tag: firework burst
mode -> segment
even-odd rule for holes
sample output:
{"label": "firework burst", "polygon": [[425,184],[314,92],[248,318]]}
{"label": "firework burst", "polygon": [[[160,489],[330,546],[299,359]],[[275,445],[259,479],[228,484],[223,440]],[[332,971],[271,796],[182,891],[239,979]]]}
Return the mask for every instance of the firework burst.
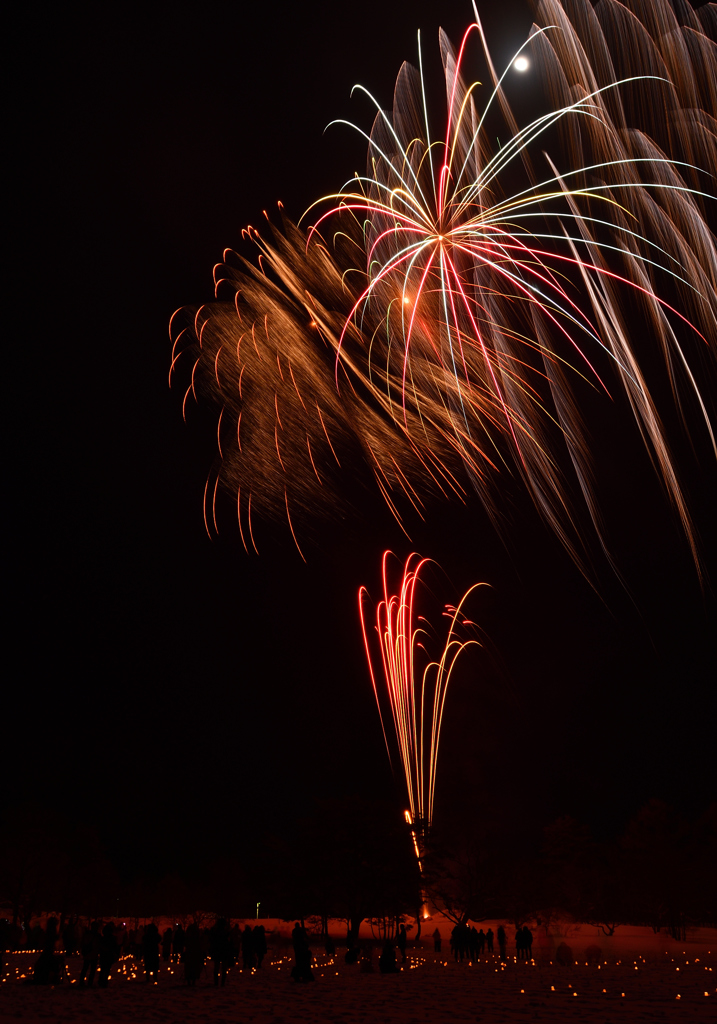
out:
{"label": "firework burst", "polygon": [[[697,384],[701,352],[714,356],[717,301],[717,252],[708,220],[717,158],[714,114],[717,94],[713,4],[696,13],[664,2],[604,0],[595,10],[587,0],[543,0],[520,56],[527,56],[551,100],[544,113],[520,128],[504,89],[514,61],[498,76],[477,15],[457,50],[440,34],[446,93],[446,128],[432,135],[422,65],[401,68],[391,111],[378,110],[368,141],[368,170],[314,208],[315,224],[304,232],[287,221],[267,239],[251,228],[246,235],[260,250],[258,266],[231,256],[215,271],[218,295],[230,288],[232,299],[201,308],[176,339],[173,366],[183,351],[194,352],[194,366],[187,395],[200,389],[221,407],[218,435],[220,459],[207,491],[207,528],[216,527],[215,496],[220,485],[234,493],[244,543],[253,544],[252,509],[286,517],[294,534],[297,516],[334,508],[341,489],[342,460],[364,459],[390,509],[402,524],[407,505],[420,515],[430,493],[464,499],[472,487],[497,522],[506,478],[520,478],[540,512],[579,564],[582,558],[569,477],[573,473],[599,535],[600,526],[580,397],[589,385],[603,394],[621,390],[697,557],[690,517],[645,367],[659,356],[686,423],[696,407],[715,450],[708,408]],[[465,66],[475,43],[491,85],[467,84]],[[496,119],[507,142],[493,144]]]}

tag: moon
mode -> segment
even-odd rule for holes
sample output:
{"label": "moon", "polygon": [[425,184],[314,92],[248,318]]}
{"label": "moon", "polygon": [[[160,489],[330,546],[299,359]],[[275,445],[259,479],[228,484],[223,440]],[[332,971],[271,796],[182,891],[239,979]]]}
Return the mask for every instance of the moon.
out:
{"label": "moon", "polygon": [[513,63],[514,70],[521,72],[525,72],[530,66],[528,59],[523,56],[518,56]]}

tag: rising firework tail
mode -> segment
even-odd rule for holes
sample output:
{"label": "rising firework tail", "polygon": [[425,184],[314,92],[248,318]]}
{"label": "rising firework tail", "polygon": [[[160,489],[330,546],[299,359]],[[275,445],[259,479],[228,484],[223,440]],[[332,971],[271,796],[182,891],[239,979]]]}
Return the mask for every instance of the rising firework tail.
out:
{"label": "rising firework tail", "polygon": [[[366,611],[370,596],[363,586],[359,592],[359,610],[366,655],[389,758],[394,766],[398,760],[404,777],[409,808],[406,819],[413,830],[418,857],[418,833],[430,828],[433,816],[439,746],[449,684],[458,660],[469,647],[481,645],[476,625],[467,618],[465,608],[471,595],[482,583],[472,586],[455,606],[446,605],[442,613],[449,623],[444,639],[439,637],[428,620],[418,614],[419,590],[426,585],[421,575],[432,562],[414,553],[407,559],[398,586],[392,583],[390,566],[391,552],[386,550],[383,557],[382,570],[383,598],[375,608],[373,629],[369,624]],[[438,650],[437,658],[431,658],[431,649]]]}
{"label": "rising firework tail", "polygon": [[[713,228],[717,93],[716,6],[693,9],[663,0],[540,1],[530,36],[520,49],[550,99],[543,113],[521,126],[506,95],[513,62],[498,75],[477,14],[456,51],[443,32],[439,38],[446,88],[446,124],[439,134],[432,130],[419,41],[419,67],[402,66],[389,112],[379,108],[369,133],[367,171],[313,206],[299,227],[283,216],[280,225],[245,232],[258,257],[255,263],[227,252],[215,271],[217,302],[172,318],[173,362],[192,360],[186,399],[202,394],[219,408],[218,460],[205,494],[207,530],[216,528],[215,501],[220,487],[234,494],[242,539],[255,546],[252,514],[285,518],[295,536],[304,517],[336,509],[346,474],[360,459],[369,467],[379,491],[402,527],[434,497],[464,500],[474,491],[498,525],[506,480],[519,480],[550,527],[580,566],[585,562],[572,492],[581,493],[599,537],[602,533],[582,398],[589,388],[605,396],[621,391],[700,565],[690,515],[649,379],[659,358],[686,425],[696,408],[714,453],[717,449],[701,379],[714,370],[717,300],[717,255]],[[489,84],[468,83],[464,70],[476,46]]]}

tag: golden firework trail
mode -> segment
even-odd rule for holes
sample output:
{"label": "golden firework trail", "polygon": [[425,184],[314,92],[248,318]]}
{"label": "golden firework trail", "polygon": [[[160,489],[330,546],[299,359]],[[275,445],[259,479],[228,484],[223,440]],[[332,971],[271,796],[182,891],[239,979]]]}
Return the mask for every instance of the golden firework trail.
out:
{"label": "golden firework trail", "polygon": [[430,624],[416,612],[417,592],[421,571],[432,561],[413,553],[407,559],[399,586],[395,589],[390,582],[388,561],[392,553],[385,551],[382,565],[383,598],[375,608],[375,628],[373,632],[367,627],[366,608],[369,592],[362,586],[359,592],[359,610],[366,654],[388,754],[392,764],[393,759],[385,706],[387,701],[402,767],[410,809],[406,819],[409,825],[429,829],[433,818],[438,752],[448,687],[458,658],[468,647],[481,644],[476,638],[462,639],[460,632],[477,628],[465,615],[464,607],[469,597],[482,583],[469,588],[456,606],[446,605],[443,614],[450,622],[438,659],[427,661],[431,640]]}

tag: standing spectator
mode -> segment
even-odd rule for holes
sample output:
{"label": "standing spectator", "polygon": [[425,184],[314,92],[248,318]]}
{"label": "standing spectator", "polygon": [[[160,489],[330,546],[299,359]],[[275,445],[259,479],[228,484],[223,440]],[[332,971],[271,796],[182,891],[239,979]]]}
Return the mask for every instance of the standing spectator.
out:
{"label": "standing spectator", "polygon": [[98,983],[99,987],[108,987],[109,977],[109,973],[113,965],[119,958],[119,951],[117,942],[114,933],[114,925],[109,921],[103,928],[102,935],[99,946],[99,972]]}
{"label": "standing spectator", "polygon": [[150,922],[150,924],[145,927],[142,942],[142,950],[146,976],[144,980],[148,981],[152,980],[156,984],[158,980],[159,966],[159,957],[160,937],[158,929],[154,922]]}
{"label": "standing spectator", "polygon": [[470,940],[470,928],[466,922],[457,927],[456,938],[458,949],[459,959],[461,962],[468,957]]}
{"label": "standing spectator", "polygon": [[70,915],[63,931],[63,943],[66,954],[70,956],[75,954],[77,950],[76,926],[77,924],[76,920]]}
{"label": "standing spectator", "polygon": [[522,931],[522,942],[525,959],[532,959],[532,948],[533,936],[527,925],[524,925]]}
{"label": "standing spectator", "polygon": [[482,927],[478,933],[477,940],[477,947],[478,955],[481,956],[483,955],[485,946],[486,938],[485,934]]}
{"label": "standing spectator", "polygon": [[441,952],[441,934],[437,926],[432,935],[434,943],[434,952]]}
{"label": "standing spectator", "polygon": [[47,922],[47,930],[43,932],[42,951],[34,966],[31,982],[35,984],[57,984],[61,979],[61,972],[64,965],[64,958],[55,956],[55,948],[58,936],[58,920],[54,917],[50,917]]}
{"label": "standing spectator", "polygon": [[229,929],[229,940],[231,948],[232,963],[237,963],[241,952],[241,946],[242,930],[238,923],[236,923]]}
{"label": "standing spectator", "polygon": [[486,938],[487,952],[492,955],[494,951],[494,934],[491,928],[489,928],[486,934]]}
{"label": "standing spectator", "polygon": [[125,954],[129,954],[131,950],[130,938],[126,923],[123,923],[116,937],[120,955]]}
{"label": "standing spectator", "polygon": [[295,964],[292,970],[291,976],[296,982],[307,981],[315,981],[311,966],[312,957],[306,930],[303,925],[296,922],[294,929],[292,931],[292,940],[295,958]]}
{"label": "standing spectator", "polygon": [[460,925],[456,924],[451,931],[450,945],[455,961],[458,962],[459,958],[460,930]]}
{"label": "standing spectator", "polygon": [[190,987],[193,987],[200,976],[204,963],[204,955],[202,947],[201,935],[197,924],[193,923],[188,926],[185,934],[183,958],[185,970],[185,979]]}
{"label": "standing spectator", "polygon": [[263,925],[256,925],[253,931],[253,948],[256,959],[256,964],[257,968],[261,968],[263,959],[267,952],[267,945],[265,933],[265,929]]}
{"label": "standing spectator", "polygon": [[88,987],[92,987],[98,964],[100,945],[99,921],[93,921],[90,927],[85,928],[81,943],[81,953],[83,960],[79,983],[79,987],[84,987],[86,980]]}
{"label": "standing spectator", "polygon": [[243,969],[252,969],[254,966],[254,947],[253,934],[251,926],[247,924],[242,934],[241,941],[243,964]]}
{"label": "standing spectator", "polygon": [[227,972],[232,962],[230,934],[225,918],[218,918],[210,932],[210,955],[213,962],[214,986],[225,985]]}
{"label": "standing spectator", "polygon": [[304,924],[297,921],[292,931],[292,943],[294,950],[303,945],[308,943],[308,937]]}

